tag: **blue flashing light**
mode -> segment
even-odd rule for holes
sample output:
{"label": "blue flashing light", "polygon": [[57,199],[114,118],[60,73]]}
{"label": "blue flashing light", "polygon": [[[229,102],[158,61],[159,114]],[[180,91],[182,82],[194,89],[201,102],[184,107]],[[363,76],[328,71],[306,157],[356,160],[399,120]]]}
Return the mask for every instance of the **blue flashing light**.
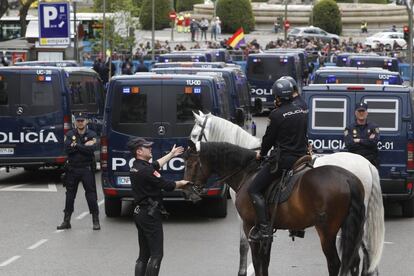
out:
{"label": "blue flashing light", "polygon": [[169,59],[165,59],[164,62],[167,63],[169,62]]}
{"label": "blue flashing light", "polygon": [[194,87],[193,89],[193,93],[196,94],[200,94],[201,92],[201,87]]}
{"label": "blue flashing light", "polygon": [[396,76],[389,76],[388,83],[389,81],[389,84],[393,85],[394,83],[394,85],[398,84],[398,77]]}
{"label": "blue flashing light", "polygon": [[337,79],[335,75],[328,75],[326,82],[328,84],[335,84]]}
{"label": "blue flashing light", "polygon": [[343,62],[346,62],[347,60],[346,56],[345,58],[344,56],[342,59]]}
{"label": "blue flashing light", "polygon": [[129,94],[131,90],[130,91],[130,87],[124,87],[122,91],[124,94]]}

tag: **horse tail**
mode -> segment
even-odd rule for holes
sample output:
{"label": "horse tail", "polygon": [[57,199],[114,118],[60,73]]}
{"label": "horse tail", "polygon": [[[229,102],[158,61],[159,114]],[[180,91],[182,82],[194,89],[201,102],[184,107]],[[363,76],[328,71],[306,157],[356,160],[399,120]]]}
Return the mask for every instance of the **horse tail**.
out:
{"label": "horse tail", "polygon": [[349,271],[353,269],[354,261],[359,252],[359,249],[362,243],[362,236],[364,231],[365,215],[365,211],[364,198],[362,193],[361,195],[361,185],[359,180],[355,176],[350,180],[348,180],[348,184],[350,191],[351,200],[348,214],[343,223],[341,229],[341,237],[340,248],[342,253],[341,264],[341,271],[340,275],[348,275]]}
{"label": "horse tail", "polygon": [[372,186],[371,193],[367,207],[366,222],[366,226],[364,236],[364,240],[366,248],[369,258],[369,263],[368,272],[370,273],[374,272],[374,271],[379,264],[382,255],[384,240],[385,231],[384,218],[384,210],[381,187],[380,186],[380,180],[379,176],[378,171],[375,166],[369,163],[372,177]]}

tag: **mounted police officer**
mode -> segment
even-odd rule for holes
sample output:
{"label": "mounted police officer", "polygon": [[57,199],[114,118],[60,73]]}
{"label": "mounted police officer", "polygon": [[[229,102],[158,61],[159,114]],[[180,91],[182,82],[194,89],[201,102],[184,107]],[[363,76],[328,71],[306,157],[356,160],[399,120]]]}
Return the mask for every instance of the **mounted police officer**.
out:
{"label": "mounted police officer", "polygon": [[349,152],[359,154],[363,156],[371,162],[374,166],[378,166],[378,149],[377,144],[379,140],[380,133],[379,132],[379,128],[377,124],[367,121],[368,111],[367,112],[368,106],[365,102],[361,102],[356,105],[355,110],[355,122],[351,124],[345,129],[344,134],[345,145]]}
{"label": "mounted police officer", "polygon": [[92,214],[93,230],[100,230],[99,217],[99,210],[97,202],[97,195],[95,179],[95,162],[94,153],[96,149],[97,136],[95,132],[87,128],[87,119],[84,113],[81,112],[74,115],[75,117],[75,126],[76,128],[67,132],[64,143],[65,151],[68,156],[66,166],[66,178],[64,182],[66,186],[66,199],[64,213],[64,220],[62,224],[56,228],[59,230],[71,228],[70,219],[74,209],[74,203],[79,183],[81,180],[85,190],[85,194],[90,213]]}
{"label": "mounted police officer", "polygon": [[272,111],[269,116],[270,121],[262,141],[261,150],[257,155],[257,159],[261,159],[266,156],[269,150],[273,147],[272,154],[278,163],[276,170],[273,163],[266,162],[258,173],[248,189],[251,198],[256,212],[257,220],[256,231],[252,231],[249,238],[254,241],[264,238],[268,238],[272,236],[272,227],[268,221],[265,200],[263,194],[272,181],[281,176],[284,170],[290,170],[294,163],[307,152],[307,127],[308,111],[299,106],[295,105],[293,101],[294,87],[290,81],[282,77],[273,84],[272,90],[275,97],[277,108]]}
{"label": "mounted police officer", "polygon": [[174,181],[165,180],[159,173],[160,168],[172,158],[182,154],[184,150],[183,147],[176,147],[175,144],[169,153],[152,163],[148,163],[152,158],[152,143],[142,138],[136,138],[129,141],[127,145],[132,154],[136,158],[130,171],[131,183],[136,207],[134,211],[134,219],[138,232],[138,237],[140,252],[135,267],[135,276],[157,276],[159,272],[161,262],[163,255],[163,237],[162,214],[166,213],[162,203],[162,190],[169,191],[176,189],[182,188],[189,183],[186,180]]}

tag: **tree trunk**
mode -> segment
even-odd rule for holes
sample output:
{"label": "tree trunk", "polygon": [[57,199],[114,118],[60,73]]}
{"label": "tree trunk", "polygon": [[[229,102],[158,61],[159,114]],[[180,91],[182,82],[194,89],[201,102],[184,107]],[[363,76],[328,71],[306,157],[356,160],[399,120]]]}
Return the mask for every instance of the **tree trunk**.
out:
{"label": "tree trunk", "polygon": [[0,18],[3,17],[3,16],[7,11],[9,8],[8,0],[1,0],[0,3]]}
{"label": "tree trunk", "polygon": [[20,9],[19,10],[20,21],[21,29],[21,37],[25,37],[26,33],[27,25],[26,20],[27,14],[31,4],[35,2],[37,0],[29,0],[25,1],[20,1],[21,5]]}

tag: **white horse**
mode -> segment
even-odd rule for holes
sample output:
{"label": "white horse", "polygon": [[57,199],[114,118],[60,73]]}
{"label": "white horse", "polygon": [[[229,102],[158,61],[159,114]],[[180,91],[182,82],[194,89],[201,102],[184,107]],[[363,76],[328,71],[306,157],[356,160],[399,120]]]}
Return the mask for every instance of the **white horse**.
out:
{"label": "white horse", "polygon": [[[314,163],[314,167],[326,165],[335,165],[343,168],[353,173],[360,179],[363,184],[365,192],[364,202],[366,207],[366,220],[363,241],[363,251],[364,255],[363,268],[362,272],[368,275],[378,273],[377,269],[382,255],[385,229],[384,222],[384,212],[382,196],[378,171],[368,160],[359,155],[346,152],[341,152],[317,157]],[[255,150],[260,148],[261,144],[261,140],[253,136],[239,126],[219,117],[210,114],[204,114],[200,111],[199,115],[194,112],[195,120],[195,124],[191,133],[191,140],[195,143],[199,141],[220,142],[228,142],[243,147]],[[249,247],[247,239],[241,226],[240,249],[240,258],[239,275],[246,275],[247,269],[247,255]],[[235,191],[230,191],[233,202],[235,202]]]}

